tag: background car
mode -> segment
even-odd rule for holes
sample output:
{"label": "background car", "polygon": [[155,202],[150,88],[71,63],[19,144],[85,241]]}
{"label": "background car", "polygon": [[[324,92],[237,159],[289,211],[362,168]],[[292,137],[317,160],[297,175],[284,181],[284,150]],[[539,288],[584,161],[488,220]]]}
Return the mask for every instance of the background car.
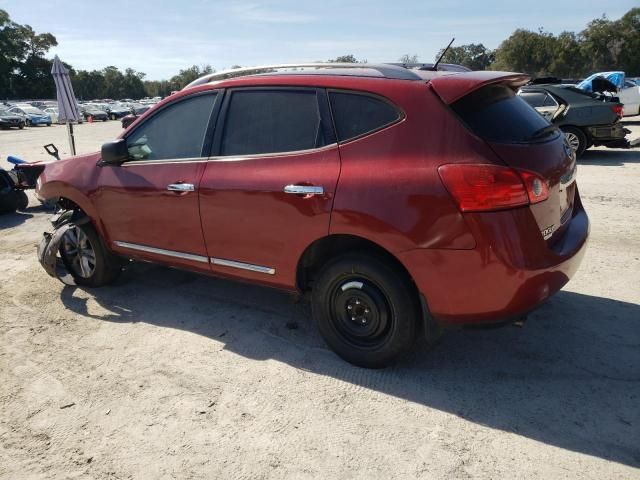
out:
{"label": "background car", "polygon": [[137,103],[133,103],[131,106],[131,111],[134,115],[139,116],[141,115],[150,109],[153,105],[143,104]]}
{"label": "background car", "polygon": [[108,121],[108,114],[104,111],[93,105],[89,104],[85,104],[80,106],[80,110],[83,115],[84,119],[88,121],[90,117],[94,120]]}
{"label": "background car", "polygon": [[25,120],[23,116],[14,114],[9,111],[9,109],[0,106],[0,129],[16,128],[23,129],[25,125]]}
{"label": "background car", "polygon": [[53,123],[59,123],[58,120],[58,109],[54,107],[44,108],[44,112],[50,116]]}
{"label": "background car", "polygon": [[618,97],[624,107],[623,116],[634,116],[640,114],[640,87],[637,83],[625,78],[625,72],[619,71],[613,71],[611,72],[603,72],[595,73],[588,77],[577,85],[577,87],[588,92],[593,92],[593,81],[598,78],[604,78],[613,84],[617,89],[617,93],[611,94]]}
{"label": "background car", "polygon": [[8,110],[12,113],[17,114],[23,117],[27,126],[44,125],[51,126],[52,120],[50,116],[41,110],[37,108],[30,105],[19,105]]}
{"label": "background car", "polygon": [[630,131],[620,123],[623,107],[621,103],[614,101],[603,101],[596,96],[578,88],[552,84],[533,84],[521,88],[517,94],[554,125],[559,127],[565,134],[568,142],[579,158],[587,148],[596,145],[627,148],[629,144],[625,137]]}
{"label": "background car", "polygon": [[107,114],[111,120],[115,120],[123,118],[131,113],[131,109],[125,105],[119,103],[115,103],[108,106]]}

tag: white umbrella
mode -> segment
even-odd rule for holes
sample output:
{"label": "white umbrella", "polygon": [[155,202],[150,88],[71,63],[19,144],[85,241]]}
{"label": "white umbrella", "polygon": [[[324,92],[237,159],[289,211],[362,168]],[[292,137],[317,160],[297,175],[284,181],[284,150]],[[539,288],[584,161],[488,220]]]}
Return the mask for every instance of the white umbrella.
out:
{"label": "white umbrella", "polygon": [[77,106],[77,101],[71,83],[68,71],[56,54],[53,62],[52,73],[55,83],[57,92],[58,112],[58,120],[66,123],[68,131],[70,147],[72,155],[76,155],[75,144],[73,134],[73,127],[71,122],[76,122],[80,120],[81,116]]}

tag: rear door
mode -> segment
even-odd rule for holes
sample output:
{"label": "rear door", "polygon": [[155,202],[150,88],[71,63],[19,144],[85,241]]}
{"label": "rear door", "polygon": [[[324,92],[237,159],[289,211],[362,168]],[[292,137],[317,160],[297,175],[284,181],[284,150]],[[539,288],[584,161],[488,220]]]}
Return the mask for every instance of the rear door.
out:
{"label": "rear door", "polygon": [[294,288],[297,262],[307,246],[315,240],[328,234],[331,209],[340,169],[340,158],[331,123],[326,94],[321,88],[270,88],[239,88],[228,91],[219,117],[225,121],[216,131],[213,155],[207,164],[199,190],[202,225],[211,267],[215,273],[251,279],[288,288]]}
{"label": "rear door", "polygon": [[207,132],[214,118],[219,94],[214,90],[177,99],[140,123],[133,131],[127,133],[126,139],[130,160],[119,166],[104,166],[99,169],[98,190],[91,194],[105,227],[112,248],[124,254],[186,267],[210,271],[201,227],[198,200],[199,182],[205,167],[210,146],[207,141]]}

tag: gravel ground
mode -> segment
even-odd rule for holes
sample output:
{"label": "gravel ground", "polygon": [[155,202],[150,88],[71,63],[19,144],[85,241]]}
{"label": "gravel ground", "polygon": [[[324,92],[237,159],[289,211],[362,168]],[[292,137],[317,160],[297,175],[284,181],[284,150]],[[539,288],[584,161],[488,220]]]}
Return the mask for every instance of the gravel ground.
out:
{"label": "gravel ground", "polygon": [[[53,478],[442,478],[557,478],[640,479],[640,150],[589,150],[580,163],[578,180],[582,198],[592,221],[590,246],[577,276],[559,293],[532,315],[524,328],[452,331],[431,352],[422,346],[404,363],[388,370],[370,371],[349,366],[326,348],[312,325],[308,308],[283,293],[147,264],[132,264],[113,287],[91,290],[68,287],[47,276],[36,260],[35,248],[49,216],[34,200],[26,213],[0,216],[0,479]],[[52,141],[64,148],[67,133],[62,125],[0,132],[0,158],[12,153],[31,160],[47,158],[40,146]],[[76,127],[79,152],[91,151],[120,131],[119,121]],[[640,117],[626,121],[640,137]]]}

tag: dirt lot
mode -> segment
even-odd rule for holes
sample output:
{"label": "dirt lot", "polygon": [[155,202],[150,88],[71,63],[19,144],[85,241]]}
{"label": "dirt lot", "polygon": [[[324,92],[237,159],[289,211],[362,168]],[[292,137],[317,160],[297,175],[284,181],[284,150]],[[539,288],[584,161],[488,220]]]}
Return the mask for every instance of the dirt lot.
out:
{"label": "dirt lot", "polygon": [[[368,371],[345,364],[326,348],[313,327],[307,307],[278,292],[145,264],[132,264],[113,287],[90,291],[66,286],[47,276],[36,260],[35,247],[50,216],[33,201],[27,213],[0,216],[0,478],[385,478],[563,478],[640,479],[640,151],[597,150],[587,152],[579,165],[579,188],[593,224],[589,249],[579,272],[564,290],[533,314],[524,328],[452,332],[431,352],[422,347],[404,364],[382,371]],[[46,157],[40,146],[52,142],[65,146],[65,127],[53,126],[0,133],[0,158],[12,153],[33,160]],[[119,121],[77,127],[79,151],[90,151],[120,132]],[[640,137],[640,117],[627,122]]]}

